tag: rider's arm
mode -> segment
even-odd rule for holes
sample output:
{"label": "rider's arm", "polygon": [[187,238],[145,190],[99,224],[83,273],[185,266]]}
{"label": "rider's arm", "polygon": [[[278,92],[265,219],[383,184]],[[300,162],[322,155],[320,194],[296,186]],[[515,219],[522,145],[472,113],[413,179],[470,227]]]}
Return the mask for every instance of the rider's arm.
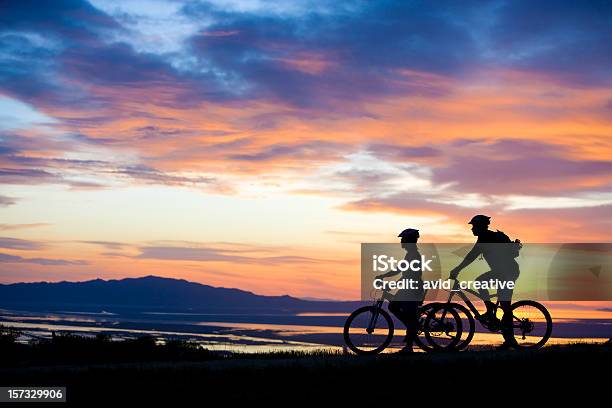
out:
{"label": "rider's arm", "polygon": [[394,276],[400,273],[402,271],[396,270],[392,270],[388,272],[380,275],[377,275],[376,278],[381,279],[385,279],[383,278]]}
{"label": "rider's arm", "polygon": [[474,246],[458,266],[453,269],[453,272],[456,274],[473,262],[482,252],[482,248],[481,247],[477,242]]}

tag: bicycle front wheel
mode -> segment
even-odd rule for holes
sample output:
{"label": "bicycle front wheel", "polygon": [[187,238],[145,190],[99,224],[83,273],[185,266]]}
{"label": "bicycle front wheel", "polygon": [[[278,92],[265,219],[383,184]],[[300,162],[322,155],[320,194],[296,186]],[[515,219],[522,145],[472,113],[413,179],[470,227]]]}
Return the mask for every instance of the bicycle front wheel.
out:
{"label": "bicycle front wheel", "polygon": [[394,332],[394,324],[389,314],[383,309],[373,306],[367,306],[355,310],[347,319],[344,326],[344,340],[349,349],[358,354],[378,354],[388,347],[392,340]]}
{"label": "bicycle front wheel", "polygon": [[463,330],[463,326],[461,318],[453,305],[445,303],[439,305],[429,312],[423,328],[427,341],[434,351],[448,351],[457,349],[457,345],[461,342],[461,338]]}
{"label": "bicycle front wheel", "polygon": [[519,349],[536,349],[540,348],[547,342],[551,335],[552,331],[552,318],[546,307],[536,301],[524,300],[515,303],[511,305],[512,317],[512,331],[508,334],[512,336],[510,340],[514,348]]}

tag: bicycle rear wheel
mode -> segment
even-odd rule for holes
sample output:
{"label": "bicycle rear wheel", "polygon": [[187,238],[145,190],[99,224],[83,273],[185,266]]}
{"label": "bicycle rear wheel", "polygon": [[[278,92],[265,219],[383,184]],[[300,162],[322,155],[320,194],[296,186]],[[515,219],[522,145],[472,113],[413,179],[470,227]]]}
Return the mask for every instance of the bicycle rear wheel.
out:
{"label": "bicycle rear wheel", "polygon": [[434,351],[446,351],[455,350],[461,340],[462,330],[462,320],[458,313],[452,305],[444,303],[437,306],[430,311],[425,321],[425,324],[423,329],[428,343]]}
{"label": "bicycle rear wheel", "polygon": [[346,320],[343,333],[345,342],[349,349],[358,354],[378,354],[388,347],[392,340],[394,331],[394,324],[389,314],[383,309],[372,306],[365,306],[354,311]]}
{"label": "bicycle rear wheel", "polygon": [[424,332],[425,322],[430,312],[441,304],[440,302],[433,302],[426,304],[422,305],[419,309],[418,324],[418,328],[417,335],[414,340],[416,346],[427,352],[433,351],[433,347],[429,345]]}
{"label": "bicycle rear wheel", "polygon": [[462,333],[460,336],[460,340],[455,347],[456,350],[462,350],[466,348],[472,340],[475,333],[475,321],[473,316],[471,312],[463,305],[459,303],[450,303],[451,306],[457,311],[462,322]]}
{"label": "bicycle rear wheel", "polygon": [[512,338],[506,339],[511,341],[513,347],[517,349],[536,349],[541,347],[547,342],[551,335],[552,331],[552,319],[547,309],[541,304],[537,302],[528,300],[515,302],[511,307],[512,315],[512,329],[511,333]]}

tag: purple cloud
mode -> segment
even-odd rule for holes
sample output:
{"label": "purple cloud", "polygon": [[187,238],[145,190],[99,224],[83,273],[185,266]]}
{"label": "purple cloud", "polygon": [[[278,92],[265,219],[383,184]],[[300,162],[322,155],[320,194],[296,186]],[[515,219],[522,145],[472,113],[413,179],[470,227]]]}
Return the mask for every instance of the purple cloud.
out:
{"label": "purple cloud", "polygon": [[256,153],[248,154],[237,154],[231,155],[227,158],[233,160],[259,162],[285,158],[323,160],[339,156],[349,150],[353,150],[354,148],[340,143],[325,141],[314,140],[308,142],[292,144],[276,144],[270,145]]}
{"label": "purple cloud", "polygon": [[44,243],[33,241],[14,238],[6,237],[0,237],[0,248],[20,250],[39,250],[45,248],[46,245]]}
{"label": "purple cloud", "polygon": [[141,248],[141,253],[135,258],[183,261],[212,262],[223,262],[253,264],[273,264],[310,263],[331,262],[328,260],[322,260],[313,258],[297,256],[269,256],[261,257],[247,256],[248,250],[233,250],[205,247],[153,246],[146,246]]}
{"label": "purple cloud", "polygon": [[428,159],[428,158],[440,156],[441,152],[439,148],[430,146],[417,146],[401,145],[382,143],[373,143],[366,146],[366,150],[376,156],[384,159],[388,159],[396,161],[400,161],[404,160],[406,161],[422,159],[423,158]]}
{"label": "purple cloud", "polygon": [[19,256],[1,253],[0,254],[0,262],[7,263],[24,263],[41,265],[46,266],[76,265],[85,265],[89,264],[85,261],[79,260],[49,259],[50,258],[26,258]]}
{"label": "purple cloud", "polygon": [[[610,191],[612,184],[612,160],[573,160],[567,147],[537,141],[515,140],[500,140],[492,143],[476,142],[463,144],[460,150],[451,152],[446,166],[433,168],[432,182],[440,184],[453,183],[453,190],[464,192],[473,192],[485,194],[564,195],[569,193],[591,191],[595,192]],[[593,181],[598,179],[600,183],[593,185]],[[590,179],[589,183],[581,183]]]}
{"label": "purple cloud", "polygon": [[0,207],[7,207],[15,204],[17,200],[14,198],[6,196],[0,195]]}

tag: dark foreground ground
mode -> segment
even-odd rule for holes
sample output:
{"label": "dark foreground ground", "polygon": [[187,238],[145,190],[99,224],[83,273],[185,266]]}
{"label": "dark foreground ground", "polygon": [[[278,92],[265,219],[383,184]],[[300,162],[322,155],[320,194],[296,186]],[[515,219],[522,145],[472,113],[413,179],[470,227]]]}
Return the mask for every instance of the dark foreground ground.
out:
{"label": "dark foreground ground", "polygon": [[[13,349],[11,358],[6,347],[1,349],[4,362],[0,369],[0,386],[66,386],[69,405],[78,406],[97,406],[139,401],[174,406],[208,406],[213,402],[229,403],[247,401],[278,405],[345,403],[381,403],[456,405],[459,401],[498,405],[502,402],[531,405],[571,396],[584,397],[585,403],[593,398],[605,401],[612,385],[610,371],[611,345],[572,345],[548,347],[542,350],[525,352],[488,350],[446,354],[384,355],[372,357],[324,353],[280,353],[253,355],[222,355],[190,351],[188,346],[175,344],[154,355],[145,353],[121,354],[135,349],[133,343],[119,353],[95,350],[95,344],[89,344],[88,351],[70,359],[70,340],[63,339],[63,344],[54,349],[48,344],[38,351]],[[116,362],[107,365],[95,359],[109,358],[134,360],[128,363]],[[167,361],[146,361],[151,358]]]}

